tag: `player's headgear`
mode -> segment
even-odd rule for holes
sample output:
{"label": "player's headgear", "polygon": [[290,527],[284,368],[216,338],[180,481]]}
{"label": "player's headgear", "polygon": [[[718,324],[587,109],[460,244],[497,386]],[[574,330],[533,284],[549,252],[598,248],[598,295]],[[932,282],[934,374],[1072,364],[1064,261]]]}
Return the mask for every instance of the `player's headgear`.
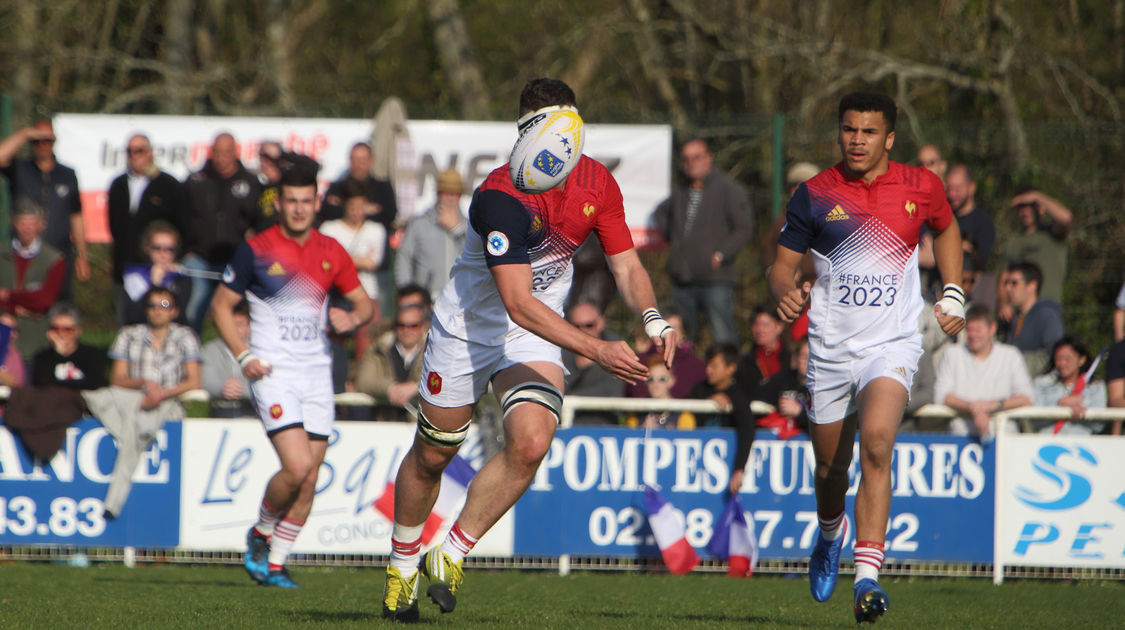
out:
{"label": "player's headgear", "polygon": [[554,387],[546,383],[535,381],[529,381],[516,386],[503,396],[501,403],[502,413],[504,417],[517,405],[525,403],[536,403],[546,408],[555,416],[556,424],[560,422],[562,409],[562,394]]}
{"label": "player's headgear", "polygon": [[463,426],[453,431],[444,431],[431,424],[419,408],[417,415],[417,432],[422,440],[434,446],[445,448],[457,448],[465,441],[470,423],[466,422]]}
{"label": "player's headgear", "polygon": [[887,125],[887,132],[894,132],[897,116],[897,107],[894,100],[890,96],[879,93],[856,91],[843,96],[839,104],[838,121],[842,123],[845,111],[870,112],[881,112]]}

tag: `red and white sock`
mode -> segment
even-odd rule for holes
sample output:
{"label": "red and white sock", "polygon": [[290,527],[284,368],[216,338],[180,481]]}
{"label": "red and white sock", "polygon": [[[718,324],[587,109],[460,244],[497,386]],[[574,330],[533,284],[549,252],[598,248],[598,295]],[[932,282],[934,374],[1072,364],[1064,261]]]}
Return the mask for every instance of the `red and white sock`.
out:
{"label": "red and white sock", "polygon": [[284,518],[275,526],[271,541],[270,550],[268,558],[269,568],[271,572],[279,570],[284,566],[293,543],[304,525],[304,521],[298,521],[288,518]]}
{"label": "red and white sock", "polygon": [[474,538],[463,531],[457,521],[450,530],[446,538],[441,547],[441,551],[445,553],[449,557],[451,561],[455,563],[463,559],[472,549],[479,540]]}
{"label": "red and white sock", "polygon": [[873,541],[857,541],[854,552],[855,566],[855,582],[858,583],[861,579],[869,578],[877,581],[884,558],[884,543]]}
{"label": "red and white sock", "polygon": [[847,525],[845,515],[845,510],[841,509],[836,515],[826,518],[818,513],[818,520],[821,534],[824,539],[830,541],[834,541],[843,536],[847,529]]}
{"label": "red and white sock", "polygon": [[417,570],[422,547],[422,534],[426,523],[416,526],[403,526],[396,522],[393,527],[391,543],[392,549],[390,561],[390,566],[397,568],[404,578],[409,579]]}
{"label": "red and white sock", "polygon": [[273,533],[275,527],[282,515],[281,511],[275,511],[264,498],[259,509],[259,519],[255,526],[255,531],[262,536],[270,537]]}

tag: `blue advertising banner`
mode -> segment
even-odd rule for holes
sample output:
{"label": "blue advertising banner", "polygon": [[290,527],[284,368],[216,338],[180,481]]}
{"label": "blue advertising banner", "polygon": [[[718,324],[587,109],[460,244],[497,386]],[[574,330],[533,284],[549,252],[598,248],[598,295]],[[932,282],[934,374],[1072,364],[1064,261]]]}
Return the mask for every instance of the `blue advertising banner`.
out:
{"label": "blue advertising banner", "polygon": [[[560,430],[531,487],[515,508],[514,552],[518,555],[594,555],[628,557],[660,555],[643,509],[643,486],[654,486],[684,516],[685,536],[703,558],[708,555],[704,548],[725,505],[734,450],[734,435],[732,430],[654,431],[646,441],[643,430],[584,427]],[[992,558],[994,450],[969,439],[950,436],[903,434],[895,447],[891,514],[886,541],[888,558],[897,561],[990,562]],[[769,432],[759,432],[739,497],[749,517],[754,521],[762,559],[807,559],[818,531],[813,486],[814,458],[808,439],[777,440]],[[859,469],[857,449],[850,474],[848,513],[851,519]]]}
{"label": "blue advertising banner", "polygon": [[85,418],[68,428],[62,449],[47,463],[32,456],[21,441],[5,428],[0,427],[0,545],[51,544],[86,546],[166,548],[178,545],[180,512],[181,428],[178,422],[167,423],[150,448],[143,454],[134,474],[132,490],[121,514],[115,519],[106,518],[103,502],[113,469],[117,451],[114,440],[99,422],[91,418]]}

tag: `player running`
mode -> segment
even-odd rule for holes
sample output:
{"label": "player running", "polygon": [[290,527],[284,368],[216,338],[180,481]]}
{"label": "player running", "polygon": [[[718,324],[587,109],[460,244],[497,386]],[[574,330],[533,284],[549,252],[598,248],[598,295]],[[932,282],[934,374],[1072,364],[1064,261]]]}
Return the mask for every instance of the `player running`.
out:
{"label": "player running", "polygon": [[[418,621],[419,574],[424,572],[430,582],[427,593],[443,612],[453,611],[463,578],[462,562],[477,541],[521,497],[550,446],[561,411],[563,380],[560,345],[595,361],[609,373],[629,383],[646,377],[647,369],[625,342],[604,342],[581,331],[563,319],[562,310],[572,279],[571,257],[592,230],[597,234],[623,299],[635,312],[643,314],[648,334],[663,347],[665,361],[671,366],[678,335],[658,314],[650,281],[633,247],[618,186],[605,166],[580,153],[580,142],[573,157],[564,160],[570,174],[555,187],[535,195],[517,191],[506,164],[491,173],[476,192],[469,210],[471,227],[464,250],[436,304],[424,358],[417,435],[398,472],[395,484],[395,519],[382,616],[401,621]],[[428,551],[420,568],[422,527],[437,498],[442,472],[466,437],[474,405],[491,382],[504,414],[505,447],[480,469],[468,488],[465,506],[441,546]],[[574,93],[563,81],[535,78],[524,87],[519,101],[521,141],[537,137],[557,114],[579,121]]]}
{"label": "player running", "polygon": [[[830,598],[836,585],[839,556],[846,537],[845,499],[857,425],[859,429],[861,477],[855,501],[855,556],[854,611],[857,622],[874,621],[888,608],[889,598],[878,584],[891,498],[890,468],[896,435],[922,351],[917,323],[923,307],[917,263],[919,234],[924,224],[935,233],[934,251],[945,288],[934,312],[943,330],[952,336],[964,328],[964,295],[960,287],[962,253],[960,235],[940,179],[926,169],[890,162],[887,153],[893,145],[897,105],[886,95],[858,92],[845,95],[839,103],[839,143],[843,161],[799,186],[787,208],[786,220],[769,280],[783,319],[793,321],[810,301],[808,383],[812,398],[809,427],[816,460],[815,486],[820,532],[809,562],[810,589],[820,603]],[[796,286],[794,277],[802,256],[811,248],[818,276],[814,285]]]}
{"label": "player running", "polygon": [[[319,468],[323,461],[335,417],[329,344],[326,334],[326,318],[336,332],[344,333],[367,323],[373,311],[349,254],[334,240],[311,228],[318,209],[315,172],[295,168],[283,175],[278,202],[280,222],[239,246],[213,298],[212,308],[216,329],[239,362],[250,385],[254,405],[281,462],[281,469],[268,481],[257,522],[247,533],[246,569],[252,579],[265,586],[296,588],[283,564],[311,509]],[[232,312],[244,294],[249,303],[251,319],[250,348],[238,336]],[[353,306],[350,312],[340,308],[326,309],[328,291],[335,286]]]}

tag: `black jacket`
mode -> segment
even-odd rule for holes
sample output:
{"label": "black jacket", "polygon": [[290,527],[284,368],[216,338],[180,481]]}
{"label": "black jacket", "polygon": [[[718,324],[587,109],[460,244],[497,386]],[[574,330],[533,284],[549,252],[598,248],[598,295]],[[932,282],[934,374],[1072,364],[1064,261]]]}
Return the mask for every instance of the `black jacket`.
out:
{"label": "black jacket", "polygon": [[124,264],[128,262],[147,263],[148,259],[142,250],[141,237],[148,225],[155,220],[163,220],[172,224],[180,233],[183,244],[188,223],[188,209],[186,192],[183,184],[165,172],[160,172],[149,183],[143,192],[135,214],[130,212],[130,199],[127,175],[123,174],[111,182],[108,194],[108,215],[110,232],[113,239],[113,279],[115,283],[121,284],[124,271]]}
{"label": "black jacket", "polygon": [[190,218],[188,234],[184,239],[187,251],[198,255],[210,263],[220,265],[229,262],[237,246],[245,240],[246,231],[250,228],[257,215],[261,184],[257,178],[239,163],[237,171],[230,177],[222,178],[215,171],[212,163],[209,159],[203,169],[191,175],[186,182]]}

